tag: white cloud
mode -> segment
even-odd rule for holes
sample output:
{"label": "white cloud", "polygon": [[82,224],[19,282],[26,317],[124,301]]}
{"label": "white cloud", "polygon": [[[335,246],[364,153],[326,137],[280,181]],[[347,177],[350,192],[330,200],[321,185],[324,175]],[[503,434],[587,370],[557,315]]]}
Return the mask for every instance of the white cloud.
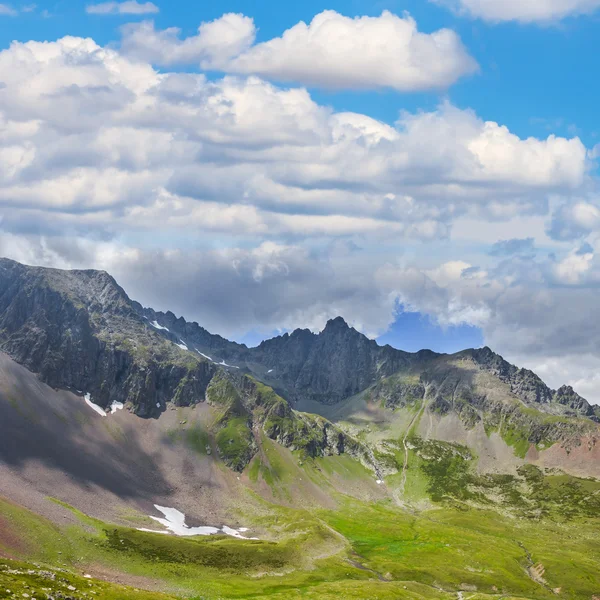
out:
{"label": "white cloud", "polygon": [[159,8],[154,3],[150,2],[141,3],[136,0],[130,0],[123,2],[107,2],[89,5],[85,8],[88,14],[101,15],[112,15],[116,14],[133,15],[138,15],[155,14],[159,12]]}
{"label": "white cloud", "polygon": [[305,89],[282,89],[256,78],[227,77],[211,82],[201,75],[182,73],[158,73],[147,63],[129,59],[88,39],[68,37],[55,42],[14,43],[0,55],[0,206],[11,208],[5,216],[5,228],[27,222],[50,228],[96,229],[104,235],[135,230],[152,230],[159,221],[164,229],[224,231],[229,227],[239,234],[314,237],[359,235],[428,239],[446,238],[453,220],[468,215],[494,220],[529,214],[545,215],[549,193],[567,194],[584,188],[589,178],[587,151],[578,138],[522,139],[497,123],[481,121],[473,112],[444,104],[432,112],[403,113],[394,127],[357,113],[336,113],[314,102]]}
{"label": "white cloud", "polygon": [[246,50],[254,41],[256,30],[252,19],[240,14],[229,13],[211,22],[202,23],[198,29],[198,34],[182,40],[179,39],[180,29],[175,27],[157,31],[153,22],[147,21],[138,24],[134,23],[126,25],[122,28],[122,52],[131,57],[163,66],[179,64],[199,64],[205,67],[221,68],[225,66],[228,60]]}
{"label": "white cloud", "polygon": [[600,6],[600,0],[429,0],[438,4],[448,7],[458,13],[492,22],[516,21],[522,23],[549,23],[558,21],[566,17],[594,13]]}
{"label": "white cloud", "polygon": [[18,12],[10,6],[5,4],[0,4],[0,16],[15,16],[19,13]]}
{"label": "white cloud", "polygon": [[557,207],[553,214],[549,229],[549,234],[554,238],[560,240],[573,240],[578,238],[582,238],[595,231],[600,231],[600,207],[597,201],[589,200],[574,199],[564,203]]}
{"label": "white cloud", "polygon": [[408,16],[401,18],[385,10],[380,17],[364,17],[349,18],[329,9],[315,16],[309,25],[301,22],[284,32],[282,36],[254,46],[230,62],[227,69],[240,73],[253,73],[265,77],[336,89],[388,88],[404,91],[413,91],[448,87],[461,77],[474,73],[479,67],[464,47],[458,35],[451,30],[442,29],[430,34],[419,32],[415,20]]}
{"label": "white cloud", "polygon": [[129,25],[123,29],[122,50],[130,55],[161,65],[196,63],[208,68],[244,74],[256,74],[266,78],[336,89],[357,89],[390,88],[402,91],[413,91],[446,88],[462,77],[478,71],[477,64],[464,47],[458,35],[451,30],[443,29],[427,34],[418,31],[416,22],[408,16],[401,18],[385,10],[381,16],[349,18],[334,11],[325,11],[315,16],[310,24],[298,23],[278,37],[254,46],[255,28],[252,20],[242,15],[228,14],[212,22],[201,24],[197,35],[181,40],[177,28],[157,32],[152,23]]}

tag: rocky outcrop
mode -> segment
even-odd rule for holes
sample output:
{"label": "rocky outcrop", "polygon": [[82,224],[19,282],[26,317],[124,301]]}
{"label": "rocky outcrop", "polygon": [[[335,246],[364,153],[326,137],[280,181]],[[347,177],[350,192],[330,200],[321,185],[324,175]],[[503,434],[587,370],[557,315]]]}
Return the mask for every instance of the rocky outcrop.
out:
{"label": "rocky outcrop", "polygon": [[369,391],[369,398],[371,402],[381,403],[386,407],[391,409],[402,408],[413,405],[423,400],[425,396],[426,390],[425,384],[421,381],[419,376],[403,375],[395,375],[384,379],[372,387]]}
{"label": "rocky outcrop", "polygon": [[203,400],[206,388],[216,370],[215,366],[185,353],[146,324],[125,293],[107,273],[95,271],[64,271],[26,267],[12,261],[0,260],[0,349],[52,386],[90,394],[95,404],[105,408],[114,402],[128,403],[139,416],[148,417],[158,415],[167,402],[189,405]]}
{"label": "rocky outcrop", "polygon": [[[207,391],[207,400],[222,411],[216,423],[218,451],[222,459],[232,468],[239,471],[243,470],[258,451],[261,434],[291,450],[301,452],[303,456],[312,458],[333,455],[348,454],[360,461],[369,469],[378,472],[378,466],[368,448],[321,416],[297,412],[271,388],[246,375],[238,375],[221,371],[212,380]],[[229,429],[227,436],[221,434]]]}
{"label": "rocky outcrop", "polygon": [[595,416],[595,412],[592,406],[569,386],[564,386],[557,390],[552,390],[534,373],[527,369],[519,368],[509,363],[489,348],[485,348],[478,350],[465,351],[481,369],[493,375],[510,386],[510,391],[518,398],[528,405],[554,405],[555,409],[558,405],[571,409],[571,414],[586,416]]}

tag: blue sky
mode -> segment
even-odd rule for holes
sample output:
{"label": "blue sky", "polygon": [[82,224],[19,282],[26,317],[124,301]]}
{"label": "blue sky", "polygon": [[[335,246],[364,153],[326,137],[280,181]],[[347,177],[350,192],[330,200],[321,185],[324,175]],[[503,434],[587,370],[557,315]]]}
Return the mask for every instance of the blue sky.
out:
{"label": "blue sky", "polygon": [[537,370],[553,384],[571,382],[581,393],[600,399],[600,329],[596,287],[600,286],[599,83],[600,0],[522,0],[339,1],[291,3],[231,1],[220,3],[182,2],[16,2],[0,1],[0,253],[33,264],[109,269],[136,300],[197,320],[208,329],[253,345],[268,335],[302,326],[317,330],[338,313],[368,336],[410,351],[426,347],[445,352],[487,344],[516,362]]}

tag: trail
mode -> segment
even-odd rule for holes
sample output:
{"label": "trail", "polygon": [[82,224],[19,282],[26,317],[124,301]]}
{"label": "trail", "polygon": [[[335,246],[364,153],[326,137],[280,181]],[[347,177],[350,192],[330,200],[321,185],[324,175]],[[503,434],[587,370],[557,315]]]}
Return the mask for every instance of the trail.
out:
{"label": "trail", "polygon": [[522,542],[515,540],[519,547],[525,552],[527,563],[526,571],[529,577],[535,582],[553,594],[557,594],[558,592],[550,587],[544,578],[545,568],[542,563],[535,564],[532,555]]}
{"label": "trail", "polygon": [[413,427],[418,421],[428,405],[428,388],[426,388],[424,396],[423,403],[420,409],[413,417],[408,426],[402,441],[404,452],[404,459],[401,483],[398,492],[398,497],[404,496],[407,475],[407,471],[409,456],[409,450],[407,442],[409,436]]}

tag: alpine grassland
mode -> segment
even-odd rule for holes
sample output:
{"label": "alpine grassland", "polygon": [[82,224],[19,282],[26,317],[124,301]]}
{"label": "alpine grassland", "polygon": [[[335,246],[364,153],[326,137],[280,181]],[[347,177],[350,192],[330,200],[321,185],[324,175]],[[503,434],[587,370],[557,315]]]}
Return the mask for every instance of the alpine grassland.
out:
{"label": "alpine grassland", "polygon": [[[600,482],[544,472],[528,464],[515,475],[481,475],[476,472],[471,451],[456,444],[429,442],[410,436],[405,499],[360,499],[335,491],[334,480],[338,474],[342,481],[367,481],[373,474],[348,456],[306,458],[302,453],[282,455],[270,439],[246,469],[253,486],[264,482],[279,502],[287,497],[280,492],[298,473],[327,490],[334,500],[331,508],[285,506],[267,501],[249,490],[244,517],[261,539],[236,539],[220,536],[182,538],[137,530],[148,523],[142,515],[130,515],[132,528],[104,523],[52,498],[47,498],[69,513],[68,525],[57,525],[8,501],[0,501],[0,553],[5,557],[0,564],[0,598],[90,598],[251,598],[487,599],[592,599],[600,590]],[[381,485],[392,486],[399,482],[396,474]],[[109,584],[103,578],[126,585]]]}

